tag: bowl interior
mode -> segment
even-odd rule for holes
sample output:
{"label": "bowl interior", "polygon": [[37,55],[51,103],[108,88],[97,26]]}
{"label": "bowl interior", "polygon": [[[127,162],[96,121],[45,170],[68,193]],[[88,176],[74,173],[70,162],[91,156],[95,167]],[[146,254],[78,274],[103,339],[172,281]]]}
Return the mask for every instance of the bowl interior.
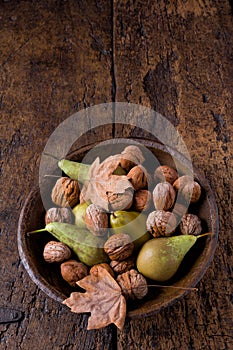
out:
{"label": "bowl interior", "polygon": [[[148,315],[158,311],[162,308],[171,304],[186,294],[189,290],[171,288],[168,286],[187,288],[194,287],[202,277],[211,262],[216,247],[218,234],[218,219],[215,199],[207,180],[197,169],[194,169],[194,177],[200,184],[203,190],[203,194],[199,203],[191,208],[192,212],[198,215],[202,222],[205,232],[211,232],[214,234],[199,239],[192,249],[188,252],[175,276],[167,283],[167,287],[149,287],[149,294],[142,300],[128,303],[128,316],[133,318]],[[69,296],[72,291],[79,290],[70,287],[61,277],[59,264],[49,264],[44,261],[43,256],[43,248],[47,242],[55,239],[48,233],[38,233],[31,235],[27,235],[27,232],[39,229],[44,227],[44,221],[45,209],[54,206],[51,201],[50,196],[41,196],[41,192],[51,193],[52,187],[57,179],[52,177],[46,179],[42,186],[32,190],[27,199],[21,212],[18,229],[18,245],[19,253],[24,265],[32,280],[50,297],[60,302]],[[183,156],[173,150],[169,150],[162,145],[156,142],[145,140],[136,140],[148,150],[148,155],[152,152],[160,164],[172,166],[176,166],[180,174],[187,173],[187,169],[188,163]],[[80,161],[85,157],[85,162],[94,160],[99,154],[98,149],[94,143],[82,149],[77,150],[69,154],[66,158],[71,160]],[[119,142],[117,148],[115,143],[107,143],[103,148],[107,152],[101,151],[102,156],[118,153],[121,148],[125,147],[125,143]],[[150,155],[146,162],[145,167],[156,167],[158,164],[150,165]],[[57,169],[54,169],[54,174],[58,173]],[[150,284],[155,284],[151,280]]]}

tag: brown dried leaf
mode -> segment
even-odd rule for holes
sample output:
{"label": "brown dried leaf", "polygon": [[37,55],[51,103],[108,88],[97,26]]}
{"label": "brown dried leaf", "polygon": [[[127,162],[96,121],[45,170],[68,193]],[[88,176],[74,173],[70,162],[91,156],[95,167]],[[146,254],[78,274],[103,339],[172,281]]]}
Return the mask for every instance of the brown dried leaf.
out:
{"label": "brown dried leaf", "polygon": [[131,206],[133,198],[133,192],[134,190],[132,185],[126,176],[122,175],[114,175],[113,173],[116,169],[119,164],[119,156],[117,155],[115,156],[111,156],[101,163],[99,157],[94,161],[90,169],[89,174],[90,181],[88,183],[85,193],[85,200],[91,200],[91,202],[99,206],[107,211],[118,210],[123,210]]}
{"label": "brown dried leaf", "polygon": [[88,275],[76,283],[87,292],[83,293],[75,292],[71,293],[70,297],[63,301],[63,303],[70,307],[72,312],[79,313],[91,312],[91,315],[88,320],[88,330],[101,328],[113,323],[120,329],[123,329],[126,313],[126,300],[122,294],[120,286],[118,284],[105,268],[99,266],[98,273]]}

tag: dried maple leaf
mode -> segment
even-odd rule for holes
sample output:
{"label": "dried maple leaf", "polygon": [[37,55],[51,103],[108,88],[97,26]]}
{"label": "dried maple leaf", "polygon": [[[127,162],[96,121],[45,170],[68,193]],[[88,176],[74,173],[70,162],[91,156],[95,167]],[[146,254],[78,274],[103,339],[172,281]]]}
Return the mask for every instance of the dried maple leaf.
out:
{"label": "dried maple leaf", "polygon": [[76,283],[87,292],[84,293],[76,292],[71,293],[70,297],[63,301],[63,303],[70,307],[72,312],[79,313],[92,313],[88,320],[88,330],[101,328],[113,323],[120,329],[123,329],[126,313],[126,301],[118,284],[105,268],[99,266],[97,274],[91,274]]}
{"label": "dried maple leaf", "polygon": [[93,203],[108,211],[124,210],[131,206],[133,198],[134,189],[132,185],[127,176],[121,175],[114,175],[113,173],[116,169],[119,164],[119,155],[114,155],[116,156],[111,156],[101,163],[99,158],[96,159],[91,166],[89,173],[89,177],[90,179],[82,194],[85,198],[86,201],[89,200]]}

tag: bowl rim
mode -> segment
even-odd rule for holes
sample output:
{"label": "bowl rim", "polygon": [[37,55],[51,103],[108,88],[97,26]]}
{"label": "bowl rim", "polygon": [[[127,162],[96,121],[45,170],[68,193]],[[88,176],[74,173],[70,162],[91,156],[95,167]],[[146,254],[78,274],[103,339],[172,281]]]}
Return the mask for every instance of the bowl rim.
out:
{"label": "bowl rim", "polygon": [[[37,185],[29,193],[25,201],[19,217],[17,235],[18,252],[24,266],[32,281],[48,296],[61,304],[67,297],[66,295],[59,291],[53,286],[42,276],[37,272],[34,265],[31,260],[27,255],[27,235],[23,228],[26,224],[25,219],[30,212],[32,204],[32,199],[37,196],[41,199],[39,186]],[[194,166],[193,167],[194,175],[200,182],[205,191],[209,209],[210,222],[214,230],[213,234],[211,237],[211,252],[208,256],[208,259],[202,268],[192,281],[192,285],[189,287],[195,287],[198,282],[202,279],[213,259],[215,252],[218,240],[219,225],[217,205],[214,194],[206,178],[202,172]],[[176,289],[176,295],[167,300],[164,300],[151,306],[142,306],[144,310],[138,309],[131,310],[127,312],[127,317],[132,318],[136,318],[144,316],[149,316],[154,314],[167,307],[172,305],[190,292],[189,290]],[[136,142],[148,148],[153,148],[169,154],[173,157],[177,158],[182,164],[188,163],[188,161],[185,157],[175,150],[169,147],[163,145],[157,141],[145,139],[132,138],[130,139],[125,139],[125,142],[129,141]],[[99,143],[100,142],[95,142],[80,148],[69,153],[66,158],[68,159],[78,152],[80,154],[86,152]]]}
{"label": "bowl rim", "polygon": [[22,226],[24,226],[24,221],[26,212],[28,212],[30,207],[31,206],[27,206],[32,203],[32,199],[36,196],[40,196],[40,192],[39,185],[32,190],[30,192],[26,199],[26,200],[20,214],[18,224],[17,238],[18,250],[20,258],[29,276],[36,285],[46,294],[51,298],[61,303],[65,298],[65,294],[63,298],[61,293],[53,286],[49,284],[47,280],[37,272],[30,258],[26,255],[27,249],[27,233],[22,231]]}

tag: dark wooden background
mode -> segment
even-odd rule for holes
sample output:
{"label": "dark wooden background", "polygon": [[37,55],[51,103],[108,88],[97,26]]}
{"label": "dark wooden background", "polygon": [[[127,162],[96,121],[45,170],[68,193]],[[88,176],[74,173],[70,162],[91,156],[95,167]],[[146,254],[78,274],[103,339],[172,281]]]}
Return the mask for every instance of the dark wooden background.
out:
{"label": "dark wooden background", "polygon": [[[162,349],[167,350],[233,349],[232,316],[233,312],[232,303],[232,211],[233,163],[232,159],[233,105],[233,18],[230,2],[226,0],[178,0],[110,1],[106,0],[70,1],[0,1],[0,56],[1,162],[0,301],[0,305],[24,312],[20,322],[0,324],[0,350],[30,349],[45,350],[69,349],[88,350]],[[187,145],[195,165],[203,171],[215,193],[219,211],[220,228],[219,241],[214,260],[198,286],[199,292],[188,294],[183,300],[151,317],[134,320],[127,320],[123,331],[119,332],[112,326],[96,331],[86,331],[87,317],[73,314],[65,307],[48,298],[32,282],[19,259],[17,247],[17,227],[19,215],[26,197],[38,180],[38,172],[41,154],[50,135],[57,126],[70,115],[88,106],[111,101],[131,102],[154,108],[169,119],[177,128]],[[104,132],[99,131],[95,137],[99,139],[121,135],[121,129],[110,129]],[[125,136],[133,134],[129,128],[123,132]]]}

